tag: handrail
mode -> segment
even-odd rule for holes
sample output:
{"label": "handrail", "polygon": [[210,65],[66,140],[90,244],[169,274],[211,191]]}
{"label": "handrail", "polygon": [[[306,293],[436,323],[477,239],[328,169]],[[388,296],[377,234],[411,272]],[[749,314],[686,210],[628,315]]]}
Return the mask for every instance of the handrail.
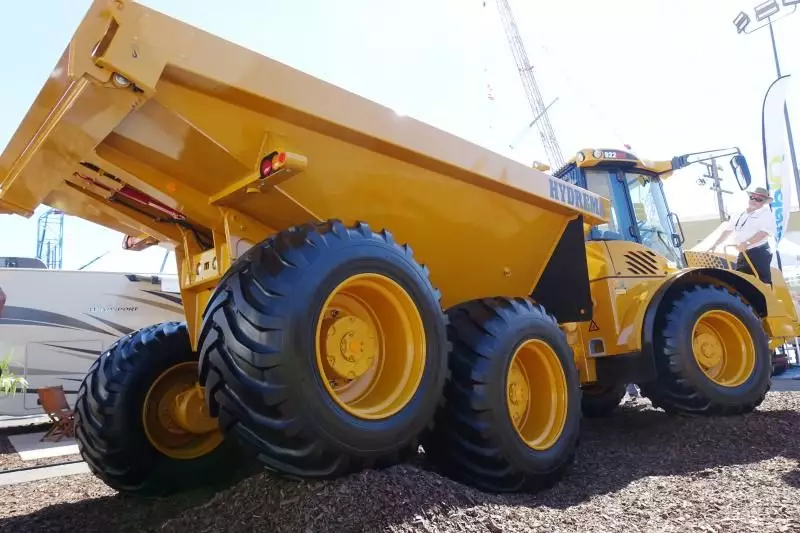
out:
{"label": "handrail", "polygon": [[[742,252],[739,251],[737,246],[733,244],[728,244],[723,247],[726,251],[728,247],[733,247],[736,251],[735,258],[740,252],[747,262],[754,277],[760,282],[762,282],[753,264],[750,259],[748,252],[746,250]],[[735,267],[731,269],[735,269]]]}

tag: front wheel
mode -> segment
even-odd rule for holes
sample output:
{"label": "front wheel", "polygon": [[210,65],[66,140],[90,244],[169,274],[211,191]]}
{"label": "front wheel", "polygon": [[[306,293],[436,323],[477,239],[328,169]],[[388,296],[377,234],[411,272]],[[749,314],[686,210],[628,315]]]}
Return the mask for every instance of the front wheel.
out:
{"label": "front wheel", "polygon": [[654,345],[658,375],[656,381],[642,385],[642,393],[651,399],[653,405],[669,412],[705,415],[723,415],[750,412],[763,402],[770,387],[772,360],[767,337],[759,319],[751,307],[738,296],[723,288],[705,285],[682,288],[676,296],[667,301],[655,324]]}
{"label": "front wheel", "polygon": [[578,441],[581,415],[579,379],[572,352],[563,333],[553,318],[529,300],[497,298],[465,303],[450,310],[450,339],[454,346],[449,359],[451,377],[445,389],[445,403],[438,413],[433,435],[423,446],[428,456],[449,476],[489,492],[535,492],[549,487],[562,477],[573,460]]}
{"label": "front wheel", "polygon": [[[76,438],[80,453],[92,472],[105,483],[118,491],[146,495],[163,495],[227,480],[241,464],[232,443],[224,442],[215,420],[206,415],[201,393],[196,387],[198,358],[191,348],[185,324],[171,322],[144,328],[119,340],[95,361],[80,387],[77,395],[75,413]],[[184,416],[178,417],[174,410],[179,398]]]}

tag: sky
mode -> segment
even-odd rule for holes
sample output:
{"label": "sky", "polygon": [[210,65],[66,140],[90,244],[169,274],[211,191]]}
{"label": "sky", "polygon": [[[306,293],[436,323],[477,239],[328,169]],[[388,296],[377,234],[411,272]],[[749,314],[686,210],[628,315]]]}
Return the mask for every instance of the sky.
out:
{"label": "sky", "polygon": [[[509,0],[546,104],[557,98],[548,114],[566,160],[580,148],[621,148],[628,143],[642,159],[667,159],[682,153],[738,146],[748,158],[755,182],[763,182],[760,113],[764,92],[776,76],[767,28],[748,35],[737,34],[732,22],[739,10],[751,11],[757,0],[572,0],[568,2]],[[225,0],[145,0],[141,3],[405,114],[526,164],[547,160],[535,129],[525,130],[533,117],[493,0],[406,0],[398,2],[367,0]],[[4,1],[0,3],[0,71],[7,73],[0,100],[0,148],[7,144],[91,2],[87,0]],[[160,248],[131,253],[121,250],[122,235],[73,217],[65,218],[64,268],[77,268],[105,253],[89,270],[158,272],[165,252]],[[671,208],[684,220],[716,215],[715,194],[695,182],[705,169],[698,165],[679,172],[665,184]],[[0,215],[0,256],[35,255],[37,217],[48,208],[42,206],[31,219]],[[783,74],[798,72],[800,56],[800,12],[774,23]],[[722,162],[723,189],[738,190],[726,160]],[[726,196],[730,212],[743,207],[744,194]],[[800,106],[790,109],[796,137],[800,138]],[[165,272],[175,272],[174,260],[169,260]],[[800,89],[796,81],[789,102]]]}

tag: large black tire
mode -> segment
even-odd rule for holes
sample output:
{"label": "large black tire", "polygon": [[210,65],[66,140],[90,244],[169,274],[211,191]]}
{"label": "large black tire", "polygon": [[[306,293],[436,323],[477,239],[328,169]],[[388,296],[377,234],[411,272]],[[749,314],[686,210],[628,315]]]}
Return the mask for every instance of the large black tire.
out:
{"label": "large black tire", "polygon": [[[210,392],[207,397],[212,415],[218,413],[224,431],[255,452],[268,469],[288,477],[329,479],[368,468],[378,468],[398,463],[418,453],[420,435],[429,428],[444,385],[447,353],[446,319],[439,302],[439,293],[429,282],[427,269],[414,260],[410,247],[396,244],[388,231],[374,232],[363,222],[349,228],[337,221],[314,225],[303,225],[280,233],[255,246],[235,262],[213,294],[205,312],[200,341],[202,381]],[[422,378],[408,403],[397,413],[382,419],[359,418],[342,408],[326,389],[316,363],[315,328],[327,298],[342,281],[361,273],[379,274],[398,283],[411,298],[423,322],[426,347]]]}
{"label": "large black tire", "polygon": [[[658,312],[654,328],[654,351],[658,376],[655,381],[641,385],[642,394],[650,399],[655,407],[663,409],[669,413],[677,413],[697,415],[734,415],[752,411],[761,404],[770,388],[772,364],[772,359],[767,336],[755,311],[738,296],[721,287],[704,285],[700,286],[681,287],[675,296],[663,302],[664,308]],[[754,347],[754,363],[752,371],[744,382],[735,386],[723,386],[706,375],[693,354],[693,332],[695,324],[705,312],[719,310],[731,314],[745,326]]]}
{"label": "large black tire", "polygon": [[224,441],[211,452],[196,459],[182,460],[171,458],[158,451],[147,438],[143,421],[143,409],[147,392],[158,377],[169,368],[182,363],[197,361],[197,355],[192,351],[185,323],[170,322],[144,328],[117,341],[92,364],[79,389],[76,401],[75,417],[76,439],[80,453],[92,472],[109,486],[121,492],[150,496],[163,495],[229,481],[243,463],[238,458],[237,447],[232,443]]}
{"label": "large black tire", "polygon": [[582,404],[582,411],[584,416],[588,418],[603,417],[609,416],[620,404],[626,393],[626,388],[624,384],[604,385],[588,385],[583,387]]}
{"label": "large black tire", "polygon": [[[450,318],[449,337],[454,346],[449,359],[451,374],[445,389],[445,402],[438,412],[433,434],[424,444],[426,455],[448,476],[488,492],[536,492],[550,487],[560,479],[573,461],[578,444],[581,415],[581,395],[579,378],[572,352],[563,333],[554,319],[542,308],[525,299],[496,298],[470,302],[455,307],[448,312]],[[507,402],[507,374],[517,348],[530,339],[541,339],[554,351],[565,377],[566,416],[564,426],[553,445],[543,450],[536,450],[526,444],[515,429]]]}

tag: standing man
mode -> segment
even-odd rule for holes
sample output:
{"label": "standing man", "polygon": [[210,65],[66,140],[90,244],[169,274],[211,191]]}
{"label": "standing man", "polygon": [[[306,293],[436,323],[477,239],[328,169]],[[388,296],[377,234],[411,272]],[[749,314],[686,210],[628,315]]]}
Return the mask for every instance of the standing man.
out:
{"label": "standing man", "polygon": [[709,251],[712,252],[733,233],[735,243],[739,251],[735,269],[746,274],[754,274],[744,256],[745,252],[755,269],[760,280],[768,285],[772,283],[770,267],[773,253],[770,248],[769,237],[775,238],[777,233],[777,227],[775,219],[770,207],[771,197],[764,187],[756,187],[749,195],[748,207],[738,217],[732,218],[729,224]]}

